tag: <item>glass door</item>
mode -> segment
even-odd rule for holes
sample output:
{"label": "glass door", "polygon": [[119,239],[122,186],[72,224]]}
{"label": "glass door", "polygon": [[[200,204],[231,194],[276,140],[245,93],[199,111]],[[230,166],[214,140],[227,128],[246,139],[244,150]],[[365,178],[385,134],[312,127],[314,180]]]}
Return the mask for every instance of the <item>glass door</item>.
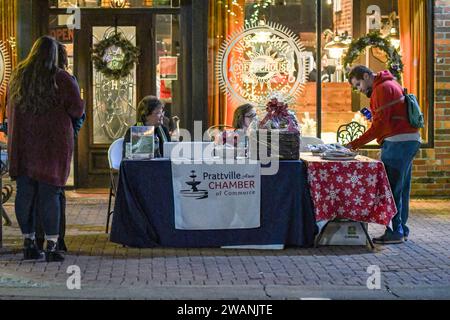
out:
{"label": "glass door", "polygon": [[[109,180],[108,148],[113,141],[124,136],[126,130],[136,122],[136,108],[140,100],[147,95],[155,95],[165,103],[166,117],[165,124],[171,133],[177,127],[173,117],[181,118],[181,79],[179,74],[182,69],[180,30],[180,13],[160,13],[156,10],[101,9],[89,10],[81,10],[81,29],[75,32],[74,49],[74,72],[78,79],[86,105],[87,119],[79,137],[76,155],[76,168],[75,183],[78,188],[108,187]],[[115,34],[120,33],[141,51],[138,62],[128,75],[116,80],[107,77],[96,69],[91,58],[91,52],[96,43]],[[107,58],[112,61],[120,59],[122,53],[112,46]]]}
{"label": "glass door", "polygon": [[[123,10],[90,10],[81,12],[81,29],[75,33],[75,75],[77,76],[85,103],[87,117],[84,128],[79,135],[76,160],[77,173],[75,183],[78,188],[107,187],[109,182],[108,148],[113,141],[124,136],[126,130],[136,122],[136,105],[142,97],[155,91],[156,83],[156,77],[153,53],[156,49],[153,21],[153,15],[145,12],[130,13]],[[98,42],[111,36],[119,32],[134,45],[138,46],[140,50],[139,60],[129,74],[118,79],[111,79],[95,68],[91,58],[91,50]],[[115,46],[105,49],[105,59],[111,63],[120,62],[122,58],[123,52]]]}

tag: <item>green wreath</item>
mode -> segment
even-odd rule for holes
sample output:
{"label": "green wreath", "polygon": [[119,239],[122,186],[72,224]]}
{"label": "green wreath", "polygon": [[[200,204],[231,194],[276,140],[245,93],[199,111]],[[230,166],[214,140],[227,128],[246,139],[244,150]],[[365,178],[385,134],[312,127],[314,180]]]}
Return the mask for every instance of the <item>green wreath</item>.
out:
{"label": "green wreath", "polygon": [[95,68],[104,75],[109,78],[118,79],[128,76],[133,68],[138,62],[140,52],[139,48],[135,46],[120,33],[117,33],[109,37],[98,42],[92,50],[92,58]]}
{"label": "green wreath", "polygon": [[392,46],[389,37],[385,38],[382,37],[380,32],[376,31],[368,34],[358,39],[353,40],[350,45],[346,55],[344,56],[343,63],[344,69],[347,73],[348,78],[348,68],[365,50],[367,46],[370,46],[378,48],[384,51],[387,55],[387,63],[389,71],[396,77],[399,82],[401,81],[401,75],[403,71],[404,66],[402,61],[401,56],[396,48]]}

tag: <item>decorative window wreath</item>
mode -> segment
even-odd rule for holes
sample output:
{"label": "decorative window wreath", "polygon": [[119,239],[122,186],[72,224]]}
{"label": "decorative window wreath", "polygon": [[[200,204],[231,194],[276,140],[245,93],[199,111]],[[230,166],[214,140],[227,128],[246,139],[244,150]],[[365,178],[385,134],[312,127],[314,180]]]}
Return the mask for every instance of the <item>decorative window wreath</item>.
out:
{"label": "decorative window wreath", "polygon": [[404,66],[402,61],[401,56],[398,51],[391,43],[389,37],[383,38],[380,32],[376,31],[368,34],[358,39],[353,40],[350,45],[346,55],[344,56],[343,63],[344,69],[347,73],[347,78],[349,71],[349,66],[365,51],[366,47],[370,46],[378,48],[385,52],[387,56],[387,63],[389,71],[396,77],[399,82],[401,81],[401,75],[403,71]]}
{"label": "decorative window wreath", "polygon": [[136,63],[137,65],[140,52],[139,48],[135,46],[120,33],[115,33],[115,34],[98,42],[92,50],[92,58],[95,68],[104,75],[109,78],[118,79],[128,76],[133,68]]}

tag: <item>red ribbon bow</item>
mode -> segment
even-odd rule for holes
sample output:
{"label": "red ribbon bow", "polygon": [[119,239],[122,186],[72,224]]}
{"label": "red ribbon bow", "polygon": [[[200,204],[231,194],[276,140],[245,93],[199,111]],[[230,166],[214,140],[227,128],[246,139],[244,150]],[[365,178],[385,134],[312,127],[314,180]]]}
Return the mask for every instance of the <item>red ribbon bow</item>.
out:
{"label": "red ribbon bow", "polygon": [[277,118],[284,118],[289,116],[288,109],[288,105],[285,103],[280,102],[275,98],[268,102],[268,103],[266,107],[266,111],[268,112],[268,116],[270,119]]}

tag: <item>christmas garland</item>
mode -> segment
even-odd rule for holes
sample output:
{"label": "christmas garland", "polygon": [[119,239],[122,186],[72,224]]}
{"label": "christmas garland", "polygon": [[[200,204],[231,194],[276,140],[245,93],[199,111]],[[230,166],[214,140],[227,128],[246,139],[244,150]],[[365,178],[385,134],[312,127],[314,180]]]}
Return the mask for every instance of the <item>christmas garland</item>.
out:
{"label": "christmas garland", "polygon": [[[387,63],[389,71],[396,77],[398,81],[401,81],[401,75],[403,71],[404,66],[400,55],[397,49],[391,45],[389,37],[385,38],[382,37],[380,32],[376,31],[368,34],[358,39],[353,40],[350,45],[346,55],[344,56],[343,65],[346,71],[350,65],[365,51],[366,47],[370,46],[378,48],[385,52],[387,56]],[[348,70],[346,75],[348,76]]]}
{"label": "christmas garland", "polygon": [[[98,42],[92,50],[92,60],[97,71],[103,73],[106,77],[116,79],[116,80],[128,76],[133,68],[138,62],[140,52],[139,48],[135,46],[120,33],[117,33],[109,37]],[[120,48],[121,52],[121,59],[116,61],[108,56],[109,52],[113,48]]]}

